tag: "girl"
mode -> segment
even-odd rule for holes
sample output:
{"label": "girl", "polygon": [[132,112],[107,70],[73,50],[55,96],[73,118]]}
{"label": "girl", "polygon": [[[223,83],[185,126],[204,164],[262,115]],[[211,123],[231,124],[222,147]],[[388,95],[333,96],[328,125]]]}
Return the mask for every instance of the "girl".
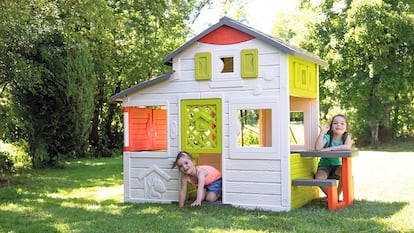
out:
{"label": "girl", "polygon": [[202,201],[205,200],[210,202],[214,202],[219,198],[221,191],[222,187],[222,183],[221,172],[215,168],[211,166],[205,165],[196,166],[195,162],[190,153],[184,151],[178,152],[174,166],[178,166],[179,170],[182,174],[180,195],[179,196],[179,207],[183,207],[186,199],[187,187],[187,183],[189,182],[197,186],[197,196],[195,201],[190,206],[200,206]]}
{"label": "girl", "polygon": [[[340,114],[334,116],[328,128],[326,125],[321,126],[321,131],[316,141],[315,146],[315,150],[320,151],[351,150],[351,139],[348,133],[348,122],[345,116]],[[326,179],[330,176],[341,176],[341,170],[342,162],[341,158],[323,158],[323,157],[319,160],[317,172],[314,179]],[[338,186],[338,197],[342,191],[342,183],[340,178]],[[327,194],[327,187],[320,187],[323,192]]]}

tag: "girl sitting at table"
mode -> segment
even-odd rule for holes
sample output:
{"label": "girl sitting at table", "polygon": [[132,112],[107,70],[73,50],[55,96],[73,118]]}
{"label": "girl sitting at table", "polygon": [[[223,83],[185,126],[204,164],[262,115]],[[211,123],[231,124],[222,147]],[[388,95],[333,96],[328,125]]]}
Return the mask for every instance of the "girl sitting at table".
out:
{"label": "girl sitting at table", "polygon": [[[338,114],[333,117],[329,127],[325,125],[320,126],[321,131],[316,141],[315,146],[315,150],[320,151],[330,151],[351,150],[351,138],[348,132],[348,121],[344,115]],[[330,176],[339,177],[338,192],[338,201],[342,190],[341,174],[342,162],[341,158],[325,158],[323,157],[319,160],[317,172],[315,175],[315,179],[326,179]],[[327,195],[327,187],[320,187],[323,192]]]}

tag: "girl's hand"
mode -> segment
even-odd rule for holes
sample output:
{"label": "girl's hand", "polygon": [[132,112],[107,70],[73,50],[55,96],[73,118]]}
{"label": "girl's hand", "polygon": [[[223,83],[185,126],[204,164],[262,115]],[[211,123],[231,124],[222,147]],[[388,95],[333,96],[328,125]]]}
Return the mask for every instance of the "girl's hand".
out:
{"label": "girl's hand", "polygon": [[325,125],[318,126],[320,127],[322,133],[325,134],[329,131],[329,126]]}
{"label": "girl's hand", "polygon": [[324,148],[319,151],[332,151],[333,150],[332,147],[326,147],[328,148]]}
{"label": "girl's hand", "polygon": [[196,200],[190,205],[193,206],[201,206],[201,201]]}

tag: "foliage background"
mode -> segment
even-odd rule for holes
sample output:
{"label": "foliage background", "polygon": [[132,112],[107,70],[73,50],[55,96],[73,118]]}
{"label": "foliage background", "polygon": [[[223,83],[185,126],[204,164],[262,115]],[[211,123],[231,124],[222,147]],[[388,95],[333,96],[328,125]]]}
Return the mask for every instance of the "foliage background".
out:
{"label": "foliage background", "polygon": [[97,0],[71,1],[23,0],[19,2],[7,0],[0,2],[0,90],[1,110],[0,117],[5,126],[0,129],[0,139],[6,143],[15,143],[25,148],[35,168],[62,166],[66,159],[74,157],[97,156],[111,156],[116,148],[122,148],[122,109],[109,101],[110,96],[133,85],[165,73],[172,68],[162,64],[163,58],[184,42],[190,31],[190,22],[207,1],[165,1],[161,0],[121,1],[107,1]]}
{"label": "foliage background", "polygon": [[357,0],[347,0],[343,1],[329,0],[318,2],[307,0],[302,0],[299,11],[289,16],[298,20],[293,26],[285,29],[281,28],[282,22],[286,22],[286,16],[275,22],[274,34],[278,35],[291,42],[296,43],[317,55],[329,63],[328,67],[320,70],[320,85],[321,117],[322,121],[329,121],[333,114],[340,112],[347,115],[351,123],[352,135],[358,146],[364,146],[369,145],[375,149],[381,144],[389,144],[396,140],[411,138],[414,133],[414,98],[412,90],[414,86],[413,70],[414,60],[414,46],[413,1],[373,0],[375,1]]}
{"label": "foliage background", "polygon": [[[120,1],[86,0],[38,1],[24,0],[20,1],[2,0],[0,6],[0,119],[4,123],[0,129],[0,141],[11,143],[25,150],[35,168],[62,166],[68,158],[93,156],[97,157],[112,156],[113,152],[122,148],[122,109],[109,101],[110,96],[133,85],[163,74],[172,68],[161,63],[163,58],[194,35],[191,26],[206,7],[218,7],[222,14],[248,24],[246,13],[246,0],[193,0],[189,1],[141,0]],[[321,1],[301,0],[300,8],[293,12],[283,12],[275,16],[273,35],[305,48],[328,62],[330,66],[320,70],[320,97],[322,122],[328,122],[334,113],[346,113],[351,123],[351,133],[358,146],[370,145],[374,148],[398,140],[411,140],[414,133],[414,77],[414,49],[413,0],[327,0]]]}

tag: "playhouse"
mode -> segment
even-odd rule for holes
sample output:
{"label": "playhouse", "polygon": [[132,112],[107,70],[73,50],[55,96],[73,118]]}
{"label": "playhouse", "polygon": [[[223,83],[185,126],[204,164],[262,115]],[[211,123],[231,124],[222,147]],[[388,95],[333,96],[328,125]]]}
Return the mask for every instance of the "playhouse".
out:
{"label": "playhouse", "polygon": [[200,164],[210,164],[222,171],[223,177],[222,203],[245,208],[257,208],[275,211],[287,211],[301,206],[319,194],[318,187],[292,187],[291,180],[298,177],[312,178],[316,165],[316,158],[304,158],[291,152],[297,150],[311,150],[318,134],[319,112],[318,89],[318,68],[327,64],[313,54],[224,16],[216,23],[169,54],[163,61],[165,65],[172,66],[172,71],[131,87],[112,96],[111,101],[122,103],[124,115],[124,202],[148,202],[169,203],[178,201],[180,180],[178,168],[172,168],[177,153],[182,150],[192,153]]}

